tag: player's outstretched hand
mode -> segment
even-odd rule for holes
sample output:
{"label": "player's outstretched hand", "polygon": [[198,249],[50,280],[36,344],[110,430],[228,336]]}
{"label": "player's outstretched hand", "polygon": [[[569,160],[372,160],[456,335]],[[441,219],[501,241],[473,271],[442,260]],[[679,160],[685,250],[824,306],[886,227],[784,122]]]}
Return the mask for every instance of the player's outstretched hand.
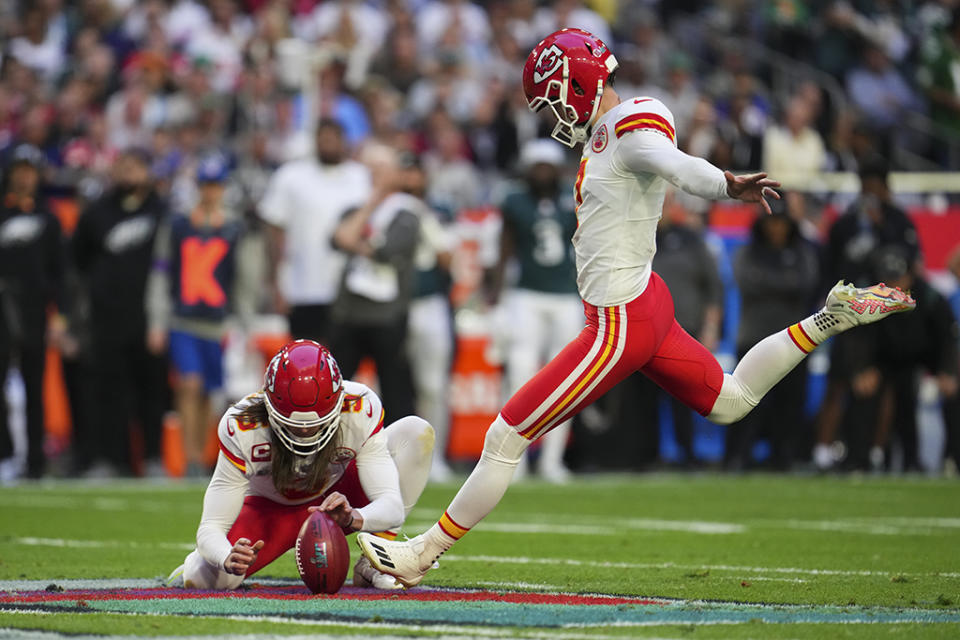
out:
{"label": "player's outstretched hand", "polygon": [[245,575],[250,566],[254,564],[258,552],[262,549],[265,543],[262,539],[253,544],[246,538],[239,538],[234,544],[231,552],[224,562],[224,568],[226,572],[236,575]]}
{"label": "player's outstretched hand", "polygon": [[362,526],[362,516],[353,509],[344,495],[338,492],[333,492],[326,496],[319,506],[308,507],[308,513],[312,513],[316,511],[323,511],[339,526],[344,528],[356,530]]}
{"label": "player's outstretched hand", "polygon": [[727,182],[727,193],[732,198],[747,202],[760,202],[767,214],[771,214],[771,209],[766,199],[768,197],[780,199],[781,195],[773,189],[780,186],[780,182],[767,178],[767,173],[759,173],[736,176],[729,171],[723,171]]}

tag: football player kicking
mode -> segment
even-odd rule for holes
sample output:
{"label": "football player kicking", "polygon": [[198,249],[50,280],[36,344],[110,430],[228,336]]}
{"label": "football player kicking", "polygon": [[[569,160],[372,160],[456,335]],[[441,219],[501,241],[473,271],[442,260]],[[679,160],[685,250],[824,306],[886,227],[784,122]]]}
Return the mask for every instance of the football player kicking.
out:
{"label": "football player kicking", "polygon": [[565,29],[549,35],[530,53],[523,70],[523,84],[529,106],[536,111],[548,106],[557,121],[553,137],[569,146],[584,143],[575,190],[579,226],[573,238],[576,257],[578,290],[584,303],[586,324],[580,335],[517,392],[503,408],[487,432],[481,459],[439,521],[426,532],[402,543],[360,534],[357,543],[375,568],[395,576],[405,586],[417,585],[436,559],[487,515],[504,495],[518,461],[531,442],[572,417],[631,373],[640,371],[677,398],[712,421],[724,425],[739,420],[753,408],[770,388],[829,336],[916,306],[912,298],[882,284],[861,290],[839,282],[830,292],[823,310],[759,342],[743,357],[732,374],[725,374],[710,352],[681,329],[675,320],[671,295],[659,276],[651,270],[657,224],[668,185],[710,199],[732,198],[761,204],[769,213],[766,197],[780,198],[773,189],[780,184],[760,174],[735,176],[678,150],[672,114],[659,100],[644,97],[621,100],[610,81],[618,63],[603,42],[583,30]]}
{"label": "football player kicking", "polygon": [[[204,498],[202,517],[197,533],[197,547],[169,577],[168,584],[201,589],[231,589],[293,547],[303,522],[315,509],[326,512],[345,532],[366,531],[392,538],[424,489],[429,474],[434,438],[433,428],[416,416],[405,417],[384,428],[381,400],[364,384],[343,380],[333,355],[315,341],[299,340],[287,344],[272,359],[265,372],[263,389],[232,406],[221,419],[218,430],[220,455]],[[402,588],[394,578],[374,570],[362,556],[354,568],[353,585],[386,589]]]}

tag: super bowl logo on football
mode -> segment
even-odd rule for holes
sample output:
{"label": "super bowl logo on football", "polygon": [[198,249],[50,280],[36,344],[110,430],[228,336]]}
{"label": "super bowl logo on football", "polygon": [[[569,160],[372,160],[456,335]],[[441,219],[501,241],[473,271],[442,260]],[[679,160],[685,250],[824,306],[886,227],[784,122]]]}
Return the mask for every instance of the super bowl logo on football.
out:
{"label": "super bowl logo on football", "polygon": [[316,568],[327,568],[328,566],[326,546],[326,542],[314,544],[314,553],[313,557],[310,561]]}
{"label": "super bowl logo on football", "polygon": [[590,146],[595,153],[599,153],[603,151],[607,145],[608,141],[608,133],[605,123],[595,132]]}
{"label": "super bowl logo on football", "polygon": [[539,83],[549,77],[561,66],[563,59],[563,51],[555,44],[550,47],[543,50],[538,57],[534,73],[534,82]]}

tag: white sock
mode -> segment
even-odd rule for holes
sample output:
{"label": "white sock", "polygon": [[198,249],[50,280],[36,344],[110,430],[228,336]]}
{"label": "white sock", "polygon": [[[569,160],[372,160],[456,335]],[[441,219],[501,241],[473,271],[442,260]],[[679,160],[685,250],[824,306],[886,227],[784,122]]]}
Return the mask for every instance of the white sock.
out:
{"label": "white sock", "polygon": [[820,343],[803,327],[812,322],[821,312],[762,340],[751,348],[740,361],[732,374],[725,374],[721,391],[707,419],[720,424],[728,424],[740,420],[756,406],[766,393],[809,354]]}
{"label": "white sock", "polygon": [[480,460],[439,521],[424,534],[425,554],[430,561],[448,549],[489,513],[499,503],[509,486],[515,468],[530,442],[511,427],[498,415],[486,434],[483,451]]}

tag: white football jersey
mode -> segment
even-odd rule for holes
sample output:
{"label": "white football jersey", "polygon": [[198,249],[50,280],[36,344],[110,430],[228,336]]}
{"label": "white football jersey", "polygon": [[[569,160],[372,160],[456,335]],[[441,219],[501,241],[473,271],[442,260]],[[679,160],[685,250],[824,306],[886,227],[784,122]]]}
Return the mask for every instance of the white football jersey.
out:
{"label": "white football jersey", "polygon": [[652,262],[656,249],[656,230],[667,189],[670,183],[693,193],[714,199],[724,197],[726,185],[722,172],[703,160],[691,157],[677,150],[673,115],[662,102],[653,98],[642,97],[626,100],[603,115],[594,125],[590,139],[584,145],[575,188],[578,224],[573,240],[576,256],[578,289],[583,300],[598,307],[616,306],[633,300],[645,290],[652,271]]}
{"label": "white football jersey", "polygon": [[[365,385],[344,379],[345,394],[339,428],[337,453],[329,466],[324,484],[318,491],[310,491],[306,488],[297,489],[281,494],[274,487],[271,464],[273,443],[270,425],[240,420],[238,415],[254,396],[249,396],[227,411],[219,422],[218,433],[221,452],[249,481],[247,495],[261,496],[282,504],[297,504],[306,502],[321,495],[341,478],[347,466],[355,459],[363,460],[366,452],[364,445],[382,433],[384,412],[379,397]],[[312,462],[312,458],[297,458],[306,466]],[[376,447],[379,454],[383,447]]]}

